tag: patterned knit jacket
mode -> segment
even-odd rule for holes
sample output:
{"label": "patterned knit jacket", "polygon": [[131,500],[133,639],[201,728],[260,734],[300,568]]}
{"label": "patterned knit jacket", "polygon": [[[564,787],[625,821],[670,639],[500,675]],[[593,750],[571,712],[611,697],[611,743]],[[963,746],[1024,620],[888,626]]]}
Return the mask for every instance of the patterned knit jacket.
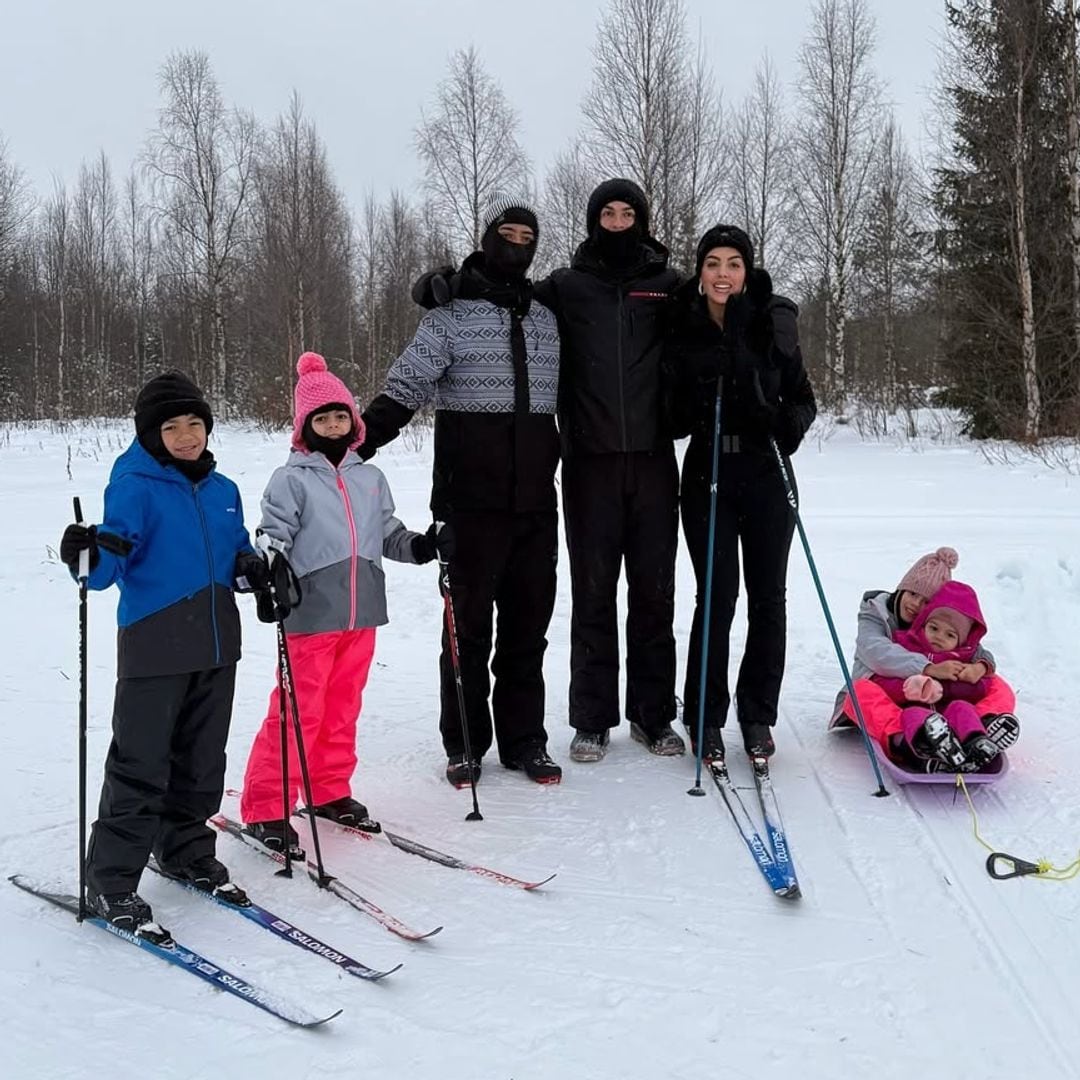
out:
{"label": "patterned knit jacket", "polygon": [[502,510],[521,512],[551,511],[557,507],[554,475],[560,453],[556,421],[559,369],[559,337],[555,316],[534,299],[522,321],[528,378],[527,412],[515,407],[515,379],[511,348],[511,311],[484,299],[457,299],[424,315],[411,343],[391,367],[384,392],[363,414],[369,432],[362,452],[366,454],[392,439],[418,408],[435,404],[435,447],[431,507],[437,518],[453,511]]}

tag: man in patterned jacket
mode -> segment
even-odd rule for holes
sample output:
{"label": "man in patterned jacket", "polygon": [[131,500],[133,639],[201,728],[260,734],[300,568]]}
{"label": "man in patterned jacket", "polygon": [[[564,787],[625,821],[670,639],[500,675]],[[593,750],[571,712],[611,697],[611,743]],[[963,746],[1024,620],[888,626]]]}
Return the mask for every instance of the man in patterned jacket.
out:
{"label": "man in patterned jacket", "polygon": [[[545,694],[542,665],[555,596],[557,549],[557,502],[554,476],[560,451],[556,422],[560,342],[554,314],[535,300],[526,273],[535,253],[539,225],[534,211],[522,200],[503,197],[493,200],[485,212],[481,249],[468,257],[452,284],[454,300],[425,314],[411,343],[389,369],[385,390],[365,409],[366,441],[358,452],[366,459],[395,437],[420,407],[435,403],[435,442],[431,507],[436,519],[450,524],[455,543],[450,568],[462,680],[473,760],[466,757],[448,638],[444,627],[440,661],[441,691],[440,729],[448,760],[447,779],[459,787],[480,776],[481,759],[495,739],[502,764],[542,783],[559,782],[562,769],[547,755],[544,722]],[[498,633],[492,660],[493,612],[498,608]],[[489,661],[495,684],[489,701]]]}

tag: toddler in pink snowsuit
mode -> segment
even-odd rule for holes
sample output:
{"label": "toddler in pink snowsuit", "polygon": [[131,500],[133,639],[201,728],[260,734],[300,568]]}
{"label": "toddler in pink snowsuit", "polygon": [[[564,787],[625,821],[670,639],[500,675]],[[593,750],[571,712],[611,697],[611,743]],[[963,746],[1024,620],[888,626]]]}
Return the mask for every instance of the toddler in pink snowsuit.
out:
{"label": "toddler in pink snowsuit", "polygon": [[[342,823],[378,831],[365,806],[352,797],[351,778],[357,763],[356,726],[375,645],[376,627],[388,621],[381,557],[421,564],[435,558],[434,525],[427,535],[409,531],[394,515],[394,505],[384,473],[352,452],[364,441],[365,429],[352,395],[317,353],[305,353],[298,359],[292,447],[287,464],[275,470],[263,495],[259,545],[286,553],[302,588],[302,601],[284,620],[315,812]],[[250,835],[278,852],[288,843],[299,858],[298,836],[288,823],[301,783],[296,742],[289,737],[289,805],[283,807],[279,705],[280,682],[272,692],[265,720],[255,739],[246,767],[240,814]]]}
{"label": "toddler in pink snowsuit", "polygon": [[[976,656],[986,628],[976,594],[970,586],[952,579],[943,584],[925,604],[909,628],[895,631],[893,642],[924,659],[931,670],[944,669],[942,680],[928,674],[913,674],[905,678],[875,675],[871,678],[895,702],[903,706],[900,716],[902,744],[917,759],[935,758],[956,769],[968,763],[974,767],[986,766],[1001,750],[990,737],[973,703],[984,698],[989,686],[990,663]],[[951,672],[952,678],[944,678],[944,671]]]}
{"label": "toddler in pink snowsuit", "polygon": [[[919,558],[903,576],[895,590],[872,590],[864,594],[858,615],[858,629],[852,672],[853,686],[868,734],[879,742],[889,755],[906,766],[915,764],[906,750],[901,706],[880,683],[881,679],[905,680],[910,676],[929,676],[952,689],[952,696],[970,700],[981,722],[1002,748],[1016,741],[1019,724],[1013,712],[1016,697],[1008,683],[997,673],[993,655],[980,643],[976,644],[968,664],[953,659],[934,664],[896,640],[896,633],[910,630],[932,596],[950,580],[959,557],[953,548],[942,547]],[[838,693],[830,727],[854,726],[857,712],[845,688]]]}

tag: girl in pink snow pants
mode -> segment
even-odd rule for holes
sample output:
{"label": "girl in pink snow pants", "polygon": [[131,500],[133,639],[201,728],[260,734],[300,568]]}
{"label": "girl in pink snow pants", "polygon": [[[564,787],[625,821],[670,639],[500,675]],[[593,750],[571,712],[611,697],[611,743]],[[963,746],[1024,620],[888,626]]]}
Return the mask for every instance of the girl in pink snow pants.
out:
{"label": "girl in pink snow pants", "polygon": [[[910,766],[910,757],[905,751],[903,708],[877,679],[907,680],[910,676],[923,675],[954,687],[959,694],[966,694],[984,729],[1002,733],[1002,744],[1017,737],[1019,726],[1014,713],[1016,696],[1007,682],[997,674],[993,655],[979,642],[971,651],[971,660],[961,672],[957,661],[936,661],[894,640],[896,632],[910,630],[931,597],[952,578],[951,571],[959,563],[956,551],[945,546],[918,559],[893,591],[875,590],[865,593],[859,611],[855,655],[851,671],[854,689],[868,733],[894,758]],[[839,692],[830,726],[854,726],[856,714],[846,689]]]}
{"label": "girl in pink snow pants", "polygon": [[[317,353],[305,353],[298,359],[292,449],[286,465],[275,470],[262,498],[261,544],[286,553],[301,583],[302,601],[285,620],[292,672],[316,814],[342,823],[378,831],[365,806],[352,797],[351,779],[357,763],[356,727],[375,644],[376,627],[388,622],[381,558],[424,564],[435,558],[434,524],[425,535],[410,531],[394,516],[394,503],[384,474],[351,452],[364,441],[364,427],[352,395]],[[281,852],[287,842],[296,857],[302,857],[296,833],[288,823],[302,784],[290,715],[288,805],[282,805],[279,683],[272,692],[265,720],[251,749],[245,773],[240,812],[248,833],[267,847]]]}

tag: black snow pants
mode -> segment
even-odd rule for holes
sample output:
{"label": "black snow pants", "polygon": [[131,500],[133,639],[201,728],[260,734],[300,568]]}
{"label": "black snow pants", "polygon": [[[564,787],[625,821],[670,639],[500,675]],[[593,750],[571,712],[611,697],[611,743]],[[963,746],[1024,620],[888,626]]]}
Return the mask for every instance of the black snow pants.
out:
{"label": "black snow pants", "polygon": [[[730,702],[728,686],[729,635],[739,592],[741,542],[748,611],[747,637],[736,686],[736,710],[739,723],[775,725],[786,652],[786,582],[788,558],[795,522],[775,459],[767,451],[720,454],[710,627],[705,690],[705,724],[723,727]],[[684,722],[696,729],[700,696],[701,657],[710,499],[711,435],[692,438],[684,460],[680,499],[684,533],[696,576],[697,590],[687,662],[684,696]],[[788,460],[789,477],[795,480]]]}
{"label": "black snow pants", "polygon": [[113,737],[107,756],[97,821],[93,825],[88,852],[87,878],[90,889],[105,894],[135,890],[152,851],[161,863],[178,868],[215,851],[215,832],[206,820],[219,811],[224,788],[225,750],[232,708],[236,668],[234,664],[208,670],[182,674],[118,679],[113,713]]}
{"label": "black snow pants", "polygon": [[[543,659],[547,644],[546,635],[555,604],[558,512],[461,511],[450,514],[456,549],[450,563],[451,588],[471,749],[478,761],[491,748],[494,737],[501,761],[518,761],[529,749],[546,747]],[[448,633],[444,622],[440,660],[441,707],[440,730],[447,756],[464,753],[464,742]]]}
{"label": "black snow pants", "polygon": [[625,717],[653,733],[675,718],[674,582],[678,535],[678,471],[673,446],[660,451],[571,455],[563,464],[563,497],[571,571],[572,598],[569,724],[578,731],[602,732],[620,724],[619,677],[618,584],[624,564],[627,584]]}

